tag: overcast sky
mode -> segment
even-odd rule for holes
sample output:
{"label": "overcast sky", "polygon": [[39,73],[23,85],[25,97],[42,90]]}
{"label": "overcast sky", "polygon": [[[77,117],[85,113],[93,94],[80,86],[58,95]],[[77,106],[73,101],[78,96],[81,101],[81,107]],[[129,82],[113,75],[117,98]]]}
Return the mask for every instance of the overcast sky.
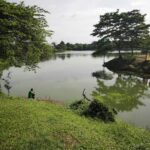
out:
{"label": "overcast sky", "polygon": [[[63,41],[67,42],[76,43],[89,43],[95,40],[97,39],[89,34],[93,33],[92,32],[94,28],[93,27],[94,24],[98,23],[100,14],[104,14],[106,12],[115,11],[116,9],[120,9],[120,11],[125,11],[135,9],[140,9],[142,13],[146,13],[147,14],[146,21],[150,23],[150,11],[149,4],[150,6],[149,0],[24,0],[25,4],[28,5],[37,5],[49,11],[52,14],[47,15],[46,18],[48,22],[49,26],[50,29],[54,31],[54,33],[49,42],[54,42],[58,43],[63,40]],[[10,0],[8,1],[14,2],[18,2],[21,0]]]}

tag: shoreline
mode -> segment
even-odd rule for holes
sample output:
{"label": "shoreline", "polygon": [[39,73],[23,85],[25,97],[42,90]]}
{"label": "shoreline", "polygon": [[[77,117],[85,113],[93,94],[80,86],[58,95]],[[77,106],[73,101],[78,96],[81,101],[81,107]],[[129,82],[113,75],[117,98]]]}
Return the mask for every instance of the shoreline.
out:
{"label": "shoreline", "polygon": [[131,75],[135,75],[139,77],[148,78],[150,78],[150,61],[142,61],[140,62],[135,59],[136,58],[131,59],[123,58],[115,58],[103,64],[103,66],[116,73],[121,73]]}
{"label": "shoreline", "polygon": [[78,115],[65,107],[54,103],[49,103],[42,101],[37,102],[36,100],[30,101],[24,100],[21,98],[10,98],[6,97],[2,99],[0,95],[0,110],[1,126],[0,125],[1,132],[1,139],[0,149],[6,150],[7,149],[17,149],[21,150],[28,149],[62,149],[69,149],[71,150],[76,149],[80,149],[84,147],[84,149],[125,149],[150,149],[150,132],[142,128],[138,128],[123,121],[119,120],[113,123],[105,123],[99,120],[85,117]]}

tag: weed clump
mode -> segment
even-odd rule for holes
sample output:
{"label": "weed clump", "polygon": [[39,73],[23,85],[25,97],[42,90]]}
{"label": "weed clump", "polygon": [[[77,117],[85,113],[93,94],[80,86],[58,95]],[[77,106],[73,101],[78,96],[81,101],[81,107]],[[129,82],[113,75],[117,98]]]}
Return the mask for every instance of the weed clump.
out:
{"label": "weed clump", "polygon": [[115,112],[116,114],[115,110],[112,110],[112,111],[106,106],[102,103],[96,100],[92,100],[91,102],[88,102],[84,100],[79,100],[81,101],[77,101],[70,105],[70,108],[81,115],[88,116],[86,117],[96,118],[101,120],[105,122],[114,122],[115,120]]}

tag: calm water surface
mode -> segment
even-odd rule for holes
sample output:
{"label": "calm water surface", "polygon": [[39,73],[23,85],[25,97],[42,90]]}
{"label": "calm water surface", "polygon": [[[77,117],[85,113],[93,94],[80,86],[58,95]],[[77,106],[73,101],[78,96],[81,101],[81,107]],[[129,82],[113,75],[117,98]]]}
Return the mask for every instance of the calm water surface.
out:
{"label": "calm water surface", "polygon": [[[3,78],[7,78],[9,71],[10,73],[10,84],[12,87],[10,91],[10,95],[17,96],[27,97],[27,94],[30,88],[34,88],[37,98],[48,99],[50,98],[55,100],[69,102],[76,100],[82,99],[82,92],[85,87],[86,89],[87,96],[91,97],[91,95],[95,90],[96,96],[101,95],[105,98],[104,103],[105,103],[117,109],[119,113],[118,112],[118,117],[124,120],[137,126],[146,128],[150,128],[150,95],[149,80],[136,77],[132,76],[119,75],[112,72],[108,70],[102,66],[104,61],[102,57],[92,57],[92,52],[90,51],[82,52],[78,51],[74,52],[70,51],[70,52],[59,53],[49,60],[38,64],[39,68],[35,72],[26,70],[24,67],[20,68],[11,67],[3,72]],[[91,74],[98,71],[101,77],[98,79]],[[8,92],[4,86],[4,81],[1,81],[2,87],[2,91],[6,93]],[[105,60],[106,62],[114,57],[106,57]]]}

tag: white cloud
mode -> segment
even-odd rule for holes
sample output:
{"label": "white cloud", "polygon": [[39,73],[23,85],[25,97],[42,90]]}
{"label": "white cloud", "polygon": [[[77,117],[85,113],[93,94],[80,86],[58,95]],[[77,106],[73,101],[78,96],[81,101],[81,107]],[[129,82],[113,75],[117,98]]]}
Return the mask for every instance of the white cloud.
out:
{"label": "white cloud", "polygon": [[135,7],[133,6],[137,7],[135,6],[141,6],[145,4],[146,3],[142,0],[135,0],[131,2],[131,6]]}
{"label": "white cloud", "polygon": [[[147,13],[147,23],[150,19],[149,0],[73,0],[75,1],[69,0],[24,0],[25,4],[32,5],[37,5],[51,12],[51,14],[46,16],[50,29],[54,30],[54,34],[50,40],[50,42],[54,41],[58,43],[62,40],[66,42],[74,42],[72,43],[78,42],[82,43],[84,42],[88,42],[88,43],[94,40],[95,40],[95,38],[89,35],[91,34],[93,29],[93,25],[97,23],[99,20],[99,15],[109,11],[114,11],[119,8],[121,12],[122,11],[126,11],[134,9],[140,9],[142,13]],[[10,0],[8,1],[19,2],[19,0]]]}

